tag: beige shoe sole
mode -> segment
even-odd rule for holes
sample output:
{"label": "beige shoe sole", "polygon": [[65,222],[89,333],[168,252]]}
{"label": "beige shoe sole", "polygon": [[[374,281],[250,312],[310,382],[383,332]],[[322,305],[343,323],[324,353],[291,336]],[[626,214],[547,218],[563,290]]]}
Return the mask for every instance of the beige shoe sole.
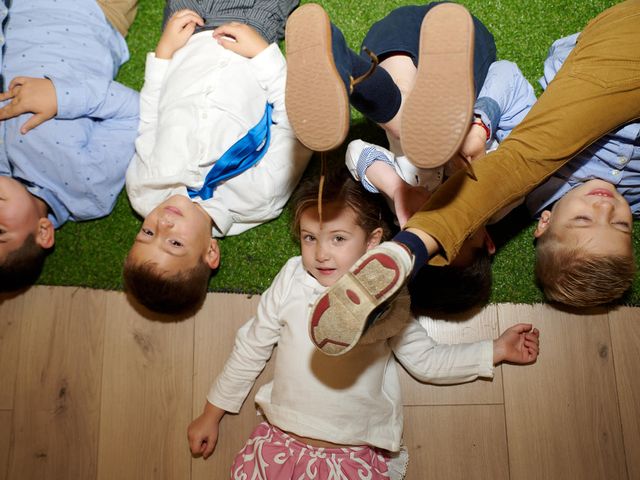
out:
{"label": "beige shoe sole", "polygon": [[305,4],[291,14],[286,25],[285,36],[287,67],[287,76],[285,96],[286,111],[297,138],[309,149],[320,152],[332,150],[340,146],[345,140],[349,126],[349,101],[345,86],[336,68],[332,54],[330,21],[325,11],[318,4]]}
{"label": "beige shoe sole", "polygon": [[401,142],[404,153],[413,164],[421,168],[433,168],[443,165],[458,152],[469,128],[472,115],[475,93],[473,73],[474,41],[474,27],[472,17],[462,5],[447,3],[435,7],[427,13],[421,27],[418,67],[415,84],[404,105],[401,120]]}
{"label": "beige shoe sole", "polygon": [[362,258],[322,296],[318,299],[313,307],[309,323],[309,331],[312,342],[324,353],[330,355],[341,355],[352,349],[377,317],[376,313],[382,312],[405,282],[406,272],[402,272],[402,262],[395,252],[373,251]]}

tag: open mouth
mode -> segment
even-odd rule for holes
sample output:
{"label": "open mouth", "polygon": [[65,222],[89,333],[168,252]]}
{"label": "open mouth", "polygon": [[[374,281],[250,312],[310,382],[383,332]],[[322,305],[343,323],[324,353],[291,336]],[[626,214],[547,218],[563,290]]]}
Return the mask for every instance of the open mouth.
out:
{"label": "open mouth", "polygon": [[599,196],[603,197],[612,198],[614,197],[613,193],[609,190],[600,188],[591,191],[586,195],[589,196]]}

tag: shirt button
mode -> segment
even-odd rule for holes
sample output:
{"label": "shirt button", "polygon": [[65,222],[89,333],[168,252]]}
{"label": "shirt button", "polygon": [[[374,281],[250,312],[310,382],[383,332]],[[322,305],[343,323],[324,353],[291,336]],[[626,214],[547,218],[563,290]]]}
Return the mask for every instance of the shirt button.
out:
{"label": "shirt button", "polygon": [[612,175],[616,176],[620,174],[620,171],[618,170],[612,170],[611,173]]}
{"label": "shirt button", "polygon": [[619,156],[618,159],[619,166],[620,165],[625,165],[628,161],[628,159],[627,158],[623,156]]}

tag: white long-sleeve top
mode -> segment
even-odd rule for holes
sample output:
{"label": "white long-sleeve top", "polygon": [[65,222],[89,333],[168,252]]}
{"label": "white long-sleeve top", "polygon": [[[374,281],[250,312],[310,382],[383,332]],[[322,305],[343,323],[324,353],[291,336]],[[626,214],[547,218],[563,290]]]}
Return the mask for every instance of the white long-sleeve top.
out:
{"label": "white long-sleeve top", "polygon": [[187,187],[199,189],[212,166],[223,153],[257,124],[264,114],[267,101],[273,104],[271,142],[265,155],[255,166],[220,185],[208,201],[195,198],[214,221],[213,235],[221,236],[238,234],[278,216],[299,180],[312,153],[297,141],[287,119],[284,102],[286,67],[284,58],[275,43],[250,60],[220,46],[208,30],[194,35],[170,60],[156,58],[154,52],[147,55],[144,84],[140,96],[140,121],[135,155],[128,169],[126,179],[127,192],[133,208],[144,217],[160,203],[175,194],[187,195]]}
{"label": "white long-sleeve top", "polygon": [[327,356],[316,349],[309,338],[307,321],[310,308],[325,288],[304,270],[300,257],[294,257],[287,262],[261,299],[256,316],[239,329],[231,355],[207,396],[209,402],[229,412],[238,412],[257,377],[270,357],[274,346],[278,345],[273,381],[263,386],[256,395],[256,402],[270,423],[284,430],[303,436],[345,445],[369,445],[392,451],[400,450],[403,422],[401,393],[395,358],[418,380],[441,384],[456,383],[474,380],[479,376],[493,378],[493,341],[451,345],[437,344],[416,319],[410,318],[407,310],[397,309],[385,321],[387,328],[400,332],[388,339],[381,330],[366,333],[377,335],[378,339],[369,337],[364,345],[360,344],[344,355],[335,357]]}

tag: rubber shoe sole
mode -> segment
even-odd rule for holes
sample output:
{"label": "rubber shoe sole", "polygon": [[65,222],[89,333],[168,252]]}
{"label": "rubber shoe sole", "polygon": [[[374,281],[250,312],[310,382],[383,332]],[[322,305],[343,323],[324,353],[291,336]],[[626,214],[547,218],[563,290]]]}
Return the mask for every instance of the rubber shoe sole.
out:
{"label": "rubber shoe sole", "polygon": [[418,66],[414,87],[408,96],[401,115],[401,142],[404,153],[413,164],[421,168],[433,168],[443,165],[459,151],[470,126],[475,95],[473,68],[474,38],[474,25],[470,14],[462,5],[447,3],[436,6],[427,13],[421,27]]}
{"label": "rubber shoe sole", "polygon": [[324,353],[330,355],[340,355],[346,353],[354,347],[366,330],[374,321],[377,313],[383,312],[386,304],[390,301],[403,285],[406,276],[402,270],[400,259],[395,258],[394,252],[381,252],[374,249],[355,264],[353,268],[341,278],[323,295],[317,300],[312,310],[309,326],[310,337],[315,345]]}
{"label": "rubber shoe sole", "polygon": [[319,5],[311,3],[297,8],[289,17],[286,24],[285,37],[287,68],[285,103],[288,117],[296,136],[303,145],[314,151],[322,152],[335,149],[343,143],[348,133],[350,114],[349,101],[345,86],[336,68],[332,53],[330,20],[326,12]]}

